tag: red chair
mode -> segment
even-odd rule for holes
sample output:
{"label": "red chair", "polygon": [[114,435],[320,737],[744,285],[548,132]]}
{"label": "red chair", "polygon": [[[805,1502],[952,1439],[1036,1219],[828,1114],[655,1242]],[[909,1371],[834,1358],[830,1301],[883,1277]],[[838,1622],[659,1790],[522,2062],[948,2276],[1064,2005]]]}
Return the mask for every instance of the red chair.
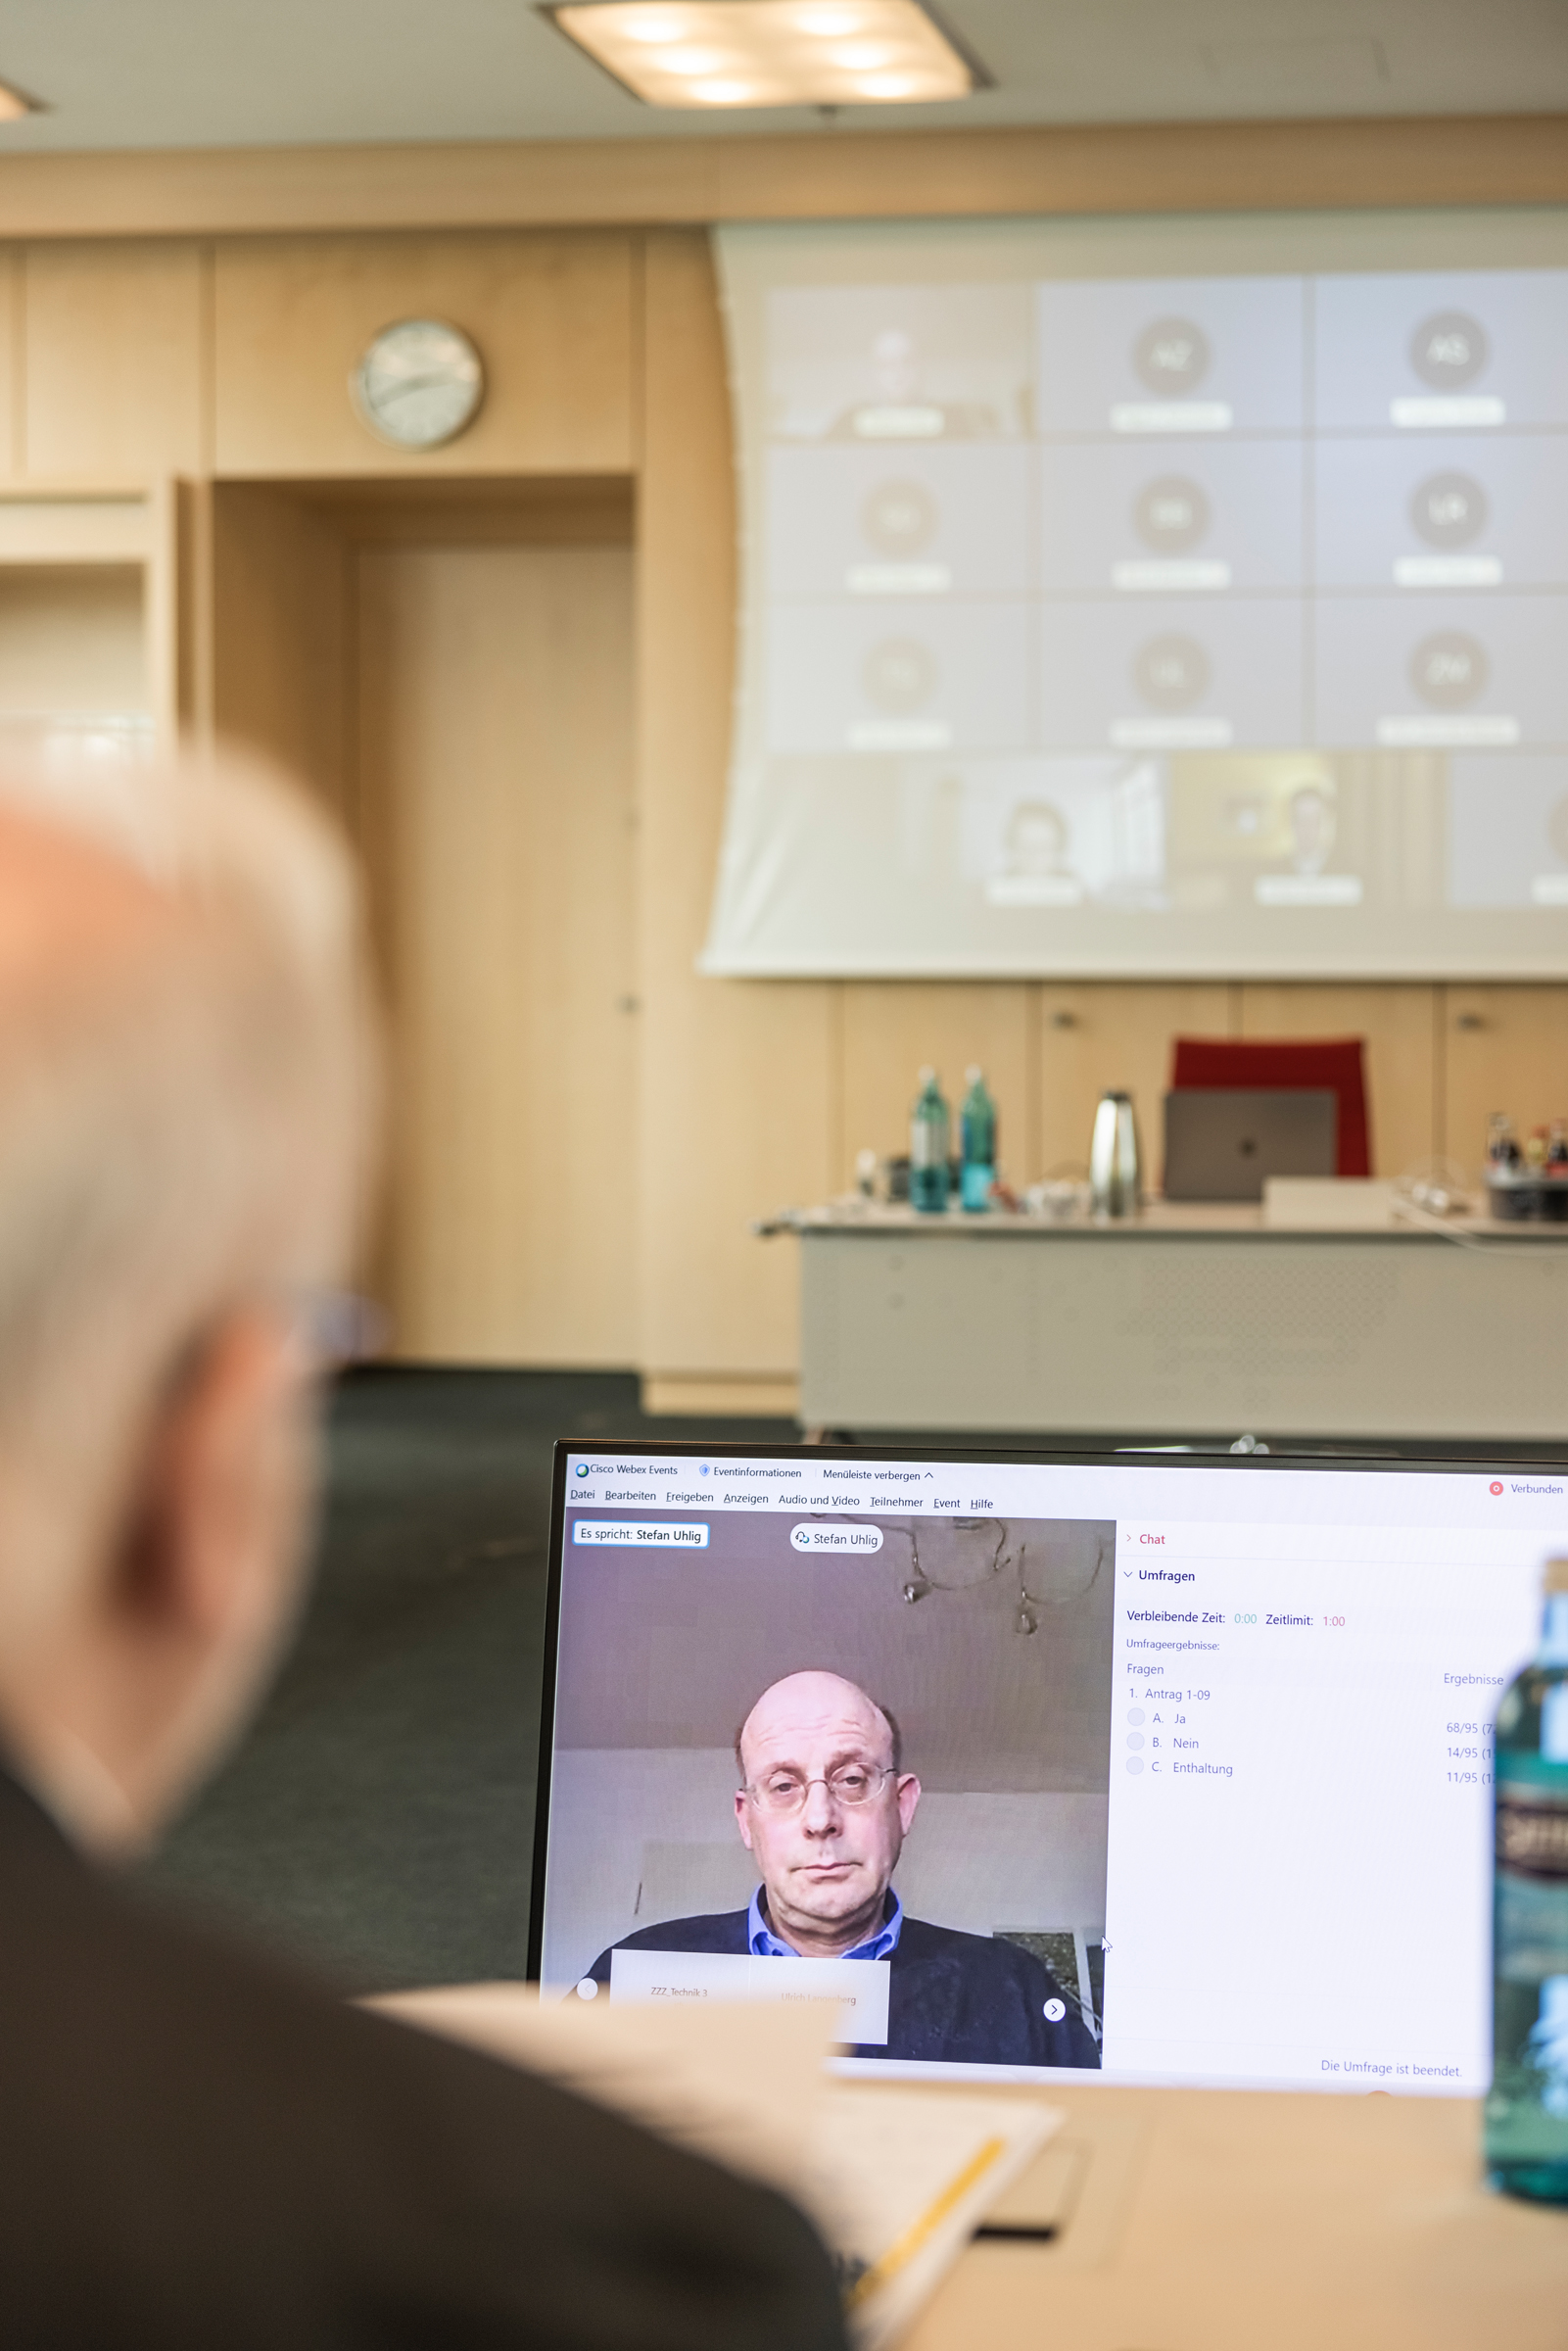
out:
{"label": "red chair", "polygon": [[1177,1036],[1173,1041],[1171,1089],[1332,1089],[1338,1097],[1337,1141],[1337,1175],[1342,1177],[1368,1177],[1372,1171],[1363,1060],[1363,1040],[1356,1037],[1315,1040],[1242,1040]]}

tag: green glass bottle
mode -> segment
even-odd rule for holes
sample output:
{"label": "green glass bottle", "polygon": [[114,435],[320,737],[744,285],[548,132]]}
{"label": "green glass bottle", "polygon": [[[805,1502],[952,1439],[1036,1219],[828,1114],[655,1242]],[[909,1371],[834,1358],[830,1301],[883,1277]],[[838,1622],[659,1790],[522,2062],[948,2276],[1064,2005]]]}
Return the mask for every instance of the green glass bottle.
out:
{"label": "green glass bottle", "polygon": [[973,1064],[966,1072],[968,1089],[961,1108],[960,1121],[961,1148],[961,1203],[966,1212],[976,1213],[987,1210],[997,1174],[997,1109],[985,1085],[981,1067]]}
{"label": "green glass bottle", "polygon": [[1568,1559],[1556,1559],[1545,1570],[1543,1633],[1537,1656],[1505,1691],[1497,1717],[1495,1762],[1494,2074],[1485,2122],[1487,2162],[1495,2183],[1508,2193],[1568,2204]]}
{"label": "green glass bottle", "polygon": [[950,1113],[934,1069],[926,1067],[920,1073],[921,1091],[913,1107],[911,1122],[910,1202],[918,1212],[941,1214],[947,1209],[950,1183]]}

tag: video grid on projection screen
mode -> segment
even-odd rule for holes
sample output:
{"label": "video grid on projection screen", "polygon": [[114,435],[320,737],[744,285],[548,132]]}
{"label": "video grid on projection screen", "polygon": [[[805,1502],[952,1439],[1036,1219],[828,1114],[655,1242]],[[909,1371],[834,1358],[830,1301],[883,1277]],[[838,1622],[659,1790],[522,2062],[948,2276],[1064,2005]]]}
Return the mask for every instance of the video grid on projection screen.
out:
{"label": "video grid on projection screen", "polygon": [[727,824],[704,969],[733,974],[1561,975],[1568,972],[1568,224],[1552,214],[1500,214],[1281,220],[736,227],[718,237],[736,408],[743,553],[740,670]]}
{"label": "video grid on projection screen", "polygon": [[[763,1694],[799,1675],[832,1675],[890,1712],[901,1730],[901,1769],[919,1780],[918,1799],[891,1875],[905,1917],[906,1959],[938,1931],[941,1974],[974,1949],[953,1937],[998,1939],[1021,1984],[1041,1967],[1068,2063],[1098,2067],[1103,2002],[1116,1532],[1114,1521],[981,1515],[945,1522],[892,1510],[871,1511],[851,1529],[780,1511],[701,1513],[701,1547],[662,1550],[623,1543],[613,1518],[601,1546],[574,1540],[561,1591],[548,1809],[549,1875],[539,1971],[546,1988],[579,1985],[594,1972],[617,1997],[609,1964],[629,1937],[652,1951],[738,1953],[765,1865],[737,1833],[736,1735]],[[980,2063],[1048,2062],[1053,2052],[1012,2044],[1005,1985],[995,2012],[974,2019],[968,2039],[935,2052]],[[898,2016],[865,2056],[904,2055]]]}

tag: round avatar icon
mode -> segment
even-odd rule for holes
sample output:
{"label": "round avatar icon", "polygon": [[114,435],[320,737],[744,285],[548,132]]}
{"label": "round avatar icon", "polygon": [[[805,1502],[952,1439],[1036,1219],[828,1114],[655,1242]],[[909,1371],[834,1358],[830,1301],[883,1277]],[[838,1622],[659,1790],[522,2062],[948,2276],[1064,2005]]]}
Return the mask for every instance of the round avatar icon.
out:
{"label": "round avatar icon", "polygon": [[1485,530],[1489,516],[1488,501],[1481,485],[1472,477],[1462,472],[1449,470],[1433,474],[1418,485],[1410,500],[1409,514],[1413,530],[1426,544],[1443,551],[1454,551],[1470,546]]}
{"label": "round avatar icon", "polygon": [[1475,638],[1462,631],[1439,631],[1428,636],[1419,643],[1410,656],[1409,676],[1417,696],[1431,707],[1441,710],[1460,710],[1473,703],[1486,688],[1491,670],[1485,649]]}
{"label": "round avatar icon", "polygon": [[938,514],[935,501],[924,483],[908,480],[882,482],[869,494],[861,509],[862,528],[867,541],[882,554],[895,559],[917,555],[927,550],[937,529]]}
{"label": "round avatar icon", "polygon": [[1133,348],[1133,364],[1138,376],[1151,392],[1179,399],[1194,391],[1206,377],[1212,358],[1208,336],[1195,321],[1174,315],[1154,320],[1139,336]]}
{"label": "round avatar icon", "polygon": [[928,648],[914,639],[902,638],[884,641],[872,648],[863,661],[861,676],[865,693],[875,706],[894,716],[914,712],[928,700],[936,683],[936,663]]}
{"label": "round avatar icon", "polygon": [[1451,311],[1435,313],[1416,328],[1409,345],[1409,362],[1419,379],[1436,391],[1461,390],[1472,383],[1483,373],[1490,356],[1489,340],[1480,322],[1467,313]]}
{"label": "round avatar icon", "polygon": [[1147,705],[1164,712],[1178,713],[1192,709],[1208,691],[1212,678],[1212,665],[1202,646],[1185,634],[1167,633],[1147,641],[1134,659],[1133,672],[1134,688]]}
{"label": "round avatar icon", "polygon": [[1144,545],[1161,553],[1179,555],[1197,547],[1207,535],[1211,521],[1210,501],[1200,484],[1186,477],[1172,475],[1157,478],[1140,492],[1133,505],[1133,525]]}

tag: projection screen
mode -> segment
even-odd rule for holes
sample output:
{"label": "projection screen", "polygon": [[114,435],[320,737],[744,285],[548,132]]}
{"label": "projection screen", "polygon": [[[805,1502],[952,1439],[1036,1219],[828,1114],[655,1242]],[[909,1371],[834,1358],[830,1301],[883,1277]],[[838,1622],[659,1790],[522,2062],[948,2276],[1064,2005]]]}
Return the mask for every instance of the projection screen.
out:
{"label": "projection screen", "polygon": [[1568,219],[1541,212],[725,228],[717,237],[735,403],[741,527],[739,670],[726,828],[704,970],[732,975],[1568,976]]}

